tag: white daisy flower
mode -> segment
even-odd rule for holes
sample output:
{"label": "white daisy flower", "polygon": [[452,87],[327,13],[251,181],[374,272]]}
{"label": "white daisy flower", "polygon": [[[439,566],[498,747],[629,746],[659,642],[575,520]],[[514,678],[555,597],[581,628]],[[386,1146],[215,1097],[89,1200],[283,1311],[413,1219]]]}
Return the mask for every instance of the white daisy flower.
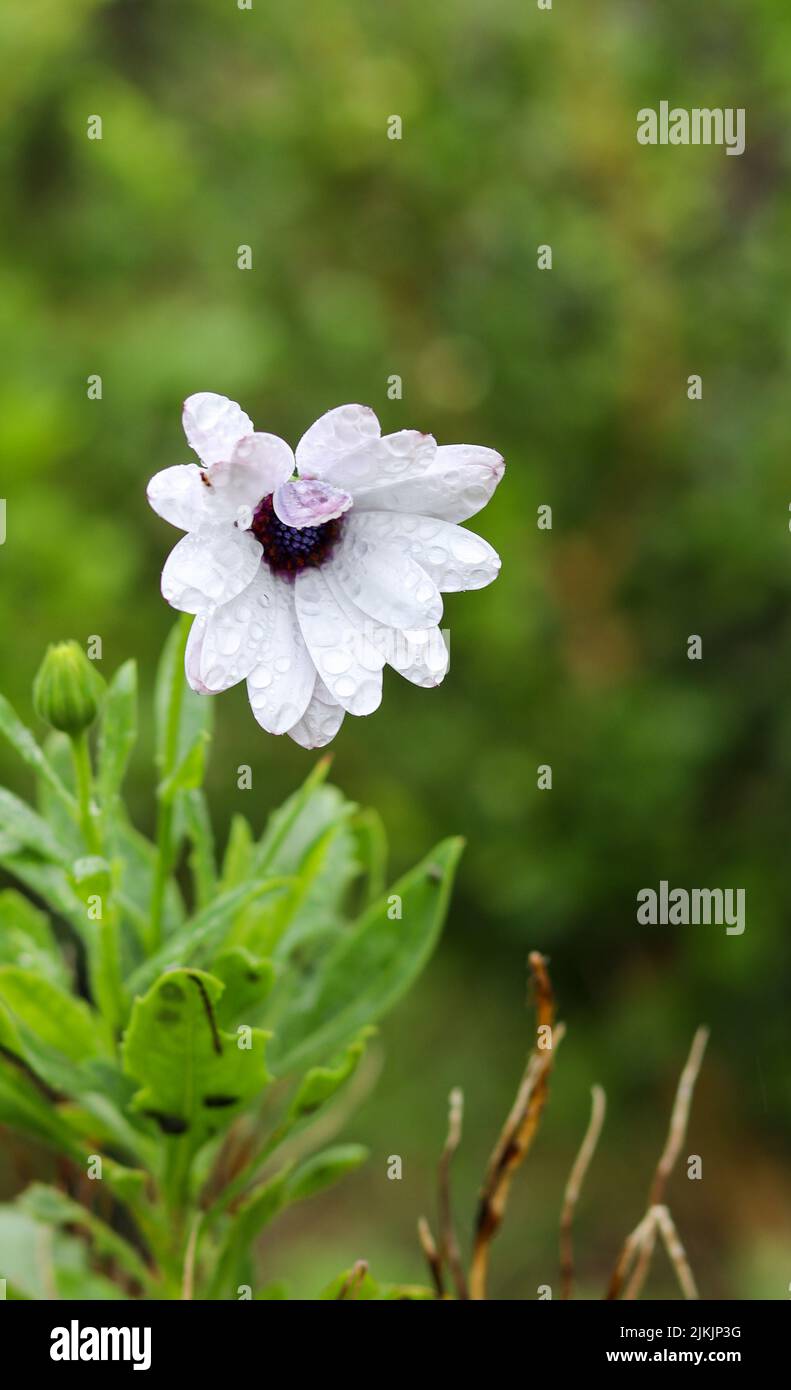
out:
{"label": "white daisy flower", "polygon": [[368,715],[381,704],[383,667],[387,663],[416,685],[439,685],[448,669],[448,653],[440,628],[443,592],[482,588],[496,578],[501,562],[488,542],[459,525],[487,504],[504,472],[503,459],[492,449],[466,445],[438,447],[433,437],[408,429],[383,437],[374,411],[359,405],[344,405],[325,414],[306,432],[294,453],[280,437],[258,432],[238,404],[214,393],[197,393],[184,402],[184,433],[201,462],[167,468],[150,481],[147,500],[160,516],[186,533],[169,555],[162,573],[162,595],[176,610],[196,614],[186,649],[186,676],[194,691],[214,694],[245,680],[254,717],[271,734],[287,733],[305,748],[321,747],[333,740],[346,714]]}

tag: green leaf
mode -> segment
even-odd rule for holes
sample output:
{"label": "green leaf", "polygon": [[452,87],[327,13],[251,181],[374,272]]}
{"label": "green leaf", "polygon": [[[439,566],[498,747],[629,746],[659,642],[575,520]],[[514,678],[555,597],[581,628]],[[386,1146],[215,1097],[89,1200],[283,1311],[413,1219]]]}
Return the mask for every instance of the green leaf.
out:
{"label": "green leaf", "polygon": [[201,786],[205,775],[206,753],[210,737],[206,730],[201,729],[195,735],[194,739],[169,775],[158,785],[157,795],[166,804],[172,803],[179,792],[189,792]]}
{"label": "green leaf", "polygon": [[183,642],[182,622],[178,621],[171,630],[163,648],[157,673],[154,699],[156,730],[156,754],[158,766],[164,771],[168,732],[168,721],[174,682],[183,682],[174,765],[182,761],[201,733],[211,734],[214,710],[212,698],[196,694],[187,684],[181,655]]}
{"label": "green leaf", "polygon": [[39,1040],[74,1061],[80,1061],[102,1051],[101,1035],[91,1011],[88,1006],[51,982],[38,976],[32,971],[8,965],[0,968],[0,1033],[5,1045],[14,1048],[15,1038],[24,1043],[28,1029]]}
{"label": "green leaf", "polygon": [[220,953],[212,960],[212,972],[223,982],[224,990],[218,1005],[218,1019],[223,1026],[230,1027],[242,1023],[255,1021],[262,1004],[271,990],[275,976],[274,967],[271,961],[254,956],[243,948],[233,947]]}
{"label": "green leaf", "polygon": [[35,1084],[16,1061],[0,1056],[0,1123],[21,1134],[34,1137],[60,1153],[79,1159],[80,1148],[76,1138],[53,1105],[50,1093]]}
{"label": "green leaf", "polygon": [[4,696],[0,695],[0,732],[9,742],[23,760],[48,786],[72,815],[76,813],[76,802],[53,768],[31,732],[18,717],[12,706]]}
{"label": "green leaf", "polygon": [[287,879],[273,879],[251,884],[246,883],[219,896],[172,935],[161,949],[135,972],[127,983],[131,993],[138,993],[149,985],[156,975],[175,965],[207,963],[225,944],[225,940],[238,914],[248,905],[271,894],[282,892],[291,882]]}
{"label": "green leaf", "polygon": [[250,876],[254,841],[253,831],[244,815],[237,813],[232,818],[222,867],[221,888],[225,890],[235,887]]}
{"label": "green leaf", "polygon": [[215,1270],[210,1287],[210,1297],[223,1299],[236,1289],[238,1269],[259,1234],[281,1210],[287,1201],[287,1184],[292,1170],[288,1165],[273,1177],[253,1190],[241,1204],[230,1222],[217,1256]]}
{"label": "green leaf", "polygon": [[136,1000],[123,1047],[124,1068],[141,1086],[132,1103],[137,1110],[155,1119],[164,1133],[203,1135],[216,1131],[219,1119],[228,1120],[240,1106],[262,1091],[269,1080],[264,1059],[267,1034],[253,1028],[250,1049],[241,1048],[237,1036],[223,1031],[218,1025],[216,1007],[223,988],[221,981],[199,970],[172,970],[158,980],[144,998]]}
{"label": "green leaf", "polygon": [[53,833],[47,823],[39,816],[23,801],[4,788],[0,788],[0,831],[4,832],[19,845],[35,852],[46,860],[58,864],[66,864],[70,860],[68,851]]}
{"label": "green leaf", "polygon": [[[291,873],[303,850],[328,824],[328,814],[325,802],[316,794],[328,775],[331,762],[330,757],[323,757],[316,764],[301,787],[277,810],[271,815],[265,831],[254,853],[253,870],[257,875],[266,872]],[[332,788],[334,805],[340,794]]]}
{"label": "green leaf", "polygon": [[311,1116],[333,1096],[355,1071],[364,1052],[367,1040],[376,1031],[372,1026],[362,1030],[361,1035],[327,1066],[321,1066],[310,1069],[302,1080],[289,1107],[287,1122],[298,1122]]}
{"label": "green leaf", "polygon": [[348,929],[322,961],[319,978],[301,979],[294,969],[273,992],[271,1009],[267,1009],[266,1022],[275,1021],[275,1036],[270,1051],[270,1063],[277,1076],[318,1063],[364,1026],[382,1015],[405,993],[427,962],[437,942],[447,910],[453,877],[464,844],[458,837],[442,841],[424,861],[393,886],[391,893],[367,910],[355,925]]}
{"label": "green leaf", "polygon": [[[139,936],[143,938],[149,922],[149,912],[157,855],[154,845],[122,816],[117,816],[110,832],[110,847],[113,864],[120,866],[119,900],[123,910],[135,927]],[[165,896],[163,923],[165,936],[169,936],[184,922],[185,914],[184,907],[177,884],[171,878]]]}
{"label": "green leaf", "polygon": [[17,1201],[17,1209],[43,1225],[61,1228],[70,1227],[84,1230],[89,1236],[98,1255],[111,1258],[145,1289],[151,1291],[155,1282],[143,1259],[129,1243],[96,1215],[54,1187],[41,1183],[32,1183]]}
{"label": "green leaf", "polygon": [[0,864],[12,875],[44,901],[51,910],[69,921],[78,933],[84,934],[86,928],[84,909],[75,894],[64,868],[44,862],[34,854],[23,849],[9,851],[0,845]]}
{"label": "green leaf", "polygon": [[195,897],[198,907],[204,907],[212,900],[216,891],[216,874],[213,831],[206,798],[202,790],[196,789],[188,792],[184,799],[185,825],[187,836],[191,844],[190,864],[195,888]]}
{"label": "green leaf", "polygon": [[372,809],[366,809],[355,816],[352,825],[357,838],[359,858],[366,877],[367,903],[374,902],[385,893],[386,883],[388,846],[385,828],[379,813]]}
{"label": "green leaf", "polygon": [[348,824],[349,814],[353,808],[348,805],[343,807],[339,818],[329,826],[305,852],[295,872],[293,886],[278,905],[269,929],[270,941],[257,939],[258,948],[271,950],[276,958],[286,958],[293,947],[315,937],[320,937],[339,926],[339,916],[348,887],[359,872],[356,839]]}
{"label": "green leaf", "polygon": [[76,1299],[89,1301],[122,1300],[125,1296],[118,1286],[90,1269],[88,1251],[83,1241],[33,1219],[29,1214],[12,1206],[0,1207],[0,1247],[4,1271],[18,1296],[44,1301],[64,1299]]}
{"label": "green leaf", "polygon": [[69,986],[69,975],[45,914],[36,909],[25,897],[12,888],[0,892],[0,964],[16,965],[35,972],[55,984]]}
{"label": "green leaf", "polygon": [[102,806],[106,809],[111,808],[120,790],[137,735],[137,668],[134,660],[128,660],[117,670],[108,687],[102,715],[98,744],[98,790]]}
{"label": "green leaf", "polygon": [[370,1152],[360,1144],[347,1144],[330,1147],[309,1158],[290,1175],[286,1187],[286,1196],[289,1204],[317,1195],[365,1162]]}

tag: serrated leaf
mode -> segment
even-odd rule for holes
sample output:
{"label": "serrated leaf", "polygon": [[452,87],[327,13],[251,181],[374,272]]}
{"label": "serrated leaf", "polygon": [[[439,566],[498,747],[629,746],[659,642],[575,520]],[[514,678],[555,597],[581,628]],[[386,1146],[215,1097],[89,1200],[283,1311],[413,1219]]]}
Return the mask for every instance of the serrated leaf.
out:
{"label": "serrated leaf", "polygon": [[243,948],[236,947],[220,952],[212,961],[212,972],[223,982],[224,990],[218,1004],[218,1017],[221,1025],[230,1027],[242,1022],[254,1022],[274,982],[275,972],[272,962],[255,956]]}
{"label": "serrated leaf", "polygon": [[133,1102],[136,1109],[156,1120],[164,1134],[203,1136],[218,1129],[220,1120],[227,1121],[245,1103],[262,1091],[268,1080],[264,1057],[267,1034],[251,1029],[250,1049],[241,1048],[237,1036],[220,1029],[215,1010],[223,988],[221,981],[202,971],[181,969],[168,972],[157,981],[143,999],[136,999],[123,1047],[124,1068],[140,1085]]}
{"label": "serrated leaf", "polygon": [[286,1186],[286,1196],[289,1204],[317,1195],[360,1166],[368,1158],[369,1152],[364,1146],[357,1144],[345,1144],[328,1148],[310,1157],[290,1174]]}
{"label": "serrated leaf", "polygon": [[128,660],[116,671],[108,687],[102,713],[98,745],[98,789],[102,806],[106,809],[111,808],[120,790],[137,735],[137,670],[135,660]]}
{"label": "serrated leaf", "polygon": [[321,1062],[364,1026],[379,1017],[403,995],[426,964],[438,939],[447,909],[453,878],[463,845],[460,839],[449,839],[439,844],[425,860],[392,887],[390,894],[371,907],[343,935],[322,960],[318,978],[301,979],[293,969],[273,992],[271,1008],[266,1010],[265,1021],[276,1029],[269,1060],[276,1075],[283,1075]]}

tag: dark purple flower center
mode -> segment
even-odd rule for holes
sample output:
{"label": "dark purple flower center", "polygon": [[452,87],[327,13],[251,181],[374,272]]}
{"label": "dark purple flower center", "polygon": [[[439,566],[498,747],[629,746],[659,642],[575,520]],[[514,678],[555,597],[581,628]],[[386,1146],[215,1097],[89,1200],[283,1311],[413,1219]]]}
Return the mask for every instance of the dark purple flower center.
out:
{"label": "dark purple flower center", "polygon": [[343,517],[314,526],[299,528],[285,525],[274,512],[272,495],[261,500],[255,511],[250,529],[263,547],[263,558],[273,572],[285,575],[293,575],[305,568],[319,566],[330,556],[341,533]]}

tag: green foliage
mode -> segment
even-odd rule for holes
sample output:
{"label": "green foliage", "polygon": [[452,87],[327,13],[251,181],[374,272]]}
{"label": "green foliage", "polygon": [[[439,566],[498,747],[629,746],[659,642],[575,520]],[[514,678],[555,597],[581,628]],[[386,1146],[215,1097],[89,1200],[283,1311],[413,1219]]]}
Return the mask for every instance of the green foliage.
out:
{"label": "green foliage", "polygon": [[[126,662],[110,681],[98,724],[95,765],[82,728],[62,743],[54,741],[46,754],[7,703],[0,704],[0,731],[35,775],[38,808],[0,788],[0,860],[23,888],[0,891],[0,1124],[53,1150],[68,1167],[70,1190],[35,1183],[0,1214],[4,1274],[11,1298],[181,1297],[187,1280],[195,1296],[230,1300],[254,1278],[253,1243],[283,1209],[325,1191],[364,1162],[366,1149],[345,1142],[305,1156],[314,1117],[327,1111],[359,1065],[374,1022],[405,993],[434,950],[461,845],[446,840],[387,895],[380,892],[385,852],[381,827],[327,783],[328,760],[318,762],[299,791],[271,815],[260,836],[237,814],[228,835],[220,870],[202,780],[209,739],[210,701],[194,699],[183,677],[184,622],[178,623],[166,646],[157,681],[157,838],[153,844],[134,826],[121,791],[138,729],[135,664]],[[25,1244],[35,1239],[44,1267],[31,1267]],[[91,1195],[110,1192],[99,1213]]]}

